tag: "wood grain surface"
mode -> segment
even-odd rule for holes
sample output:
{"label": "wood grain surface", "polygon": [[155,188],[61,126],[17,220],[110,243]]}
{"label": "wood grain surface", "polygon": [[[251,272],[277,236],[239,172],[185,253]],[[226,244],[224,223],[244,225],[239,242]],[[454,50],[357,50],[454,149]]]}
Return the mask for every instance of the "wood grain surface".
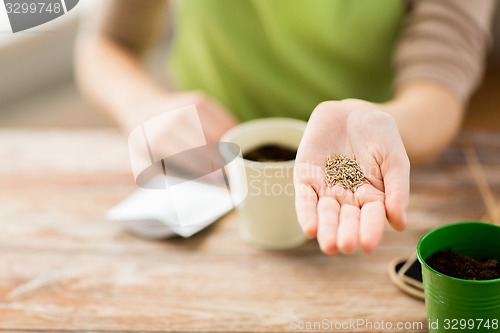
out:
{"label": "wood grain surface", "polygon": [[6,130],[0,132],[0,332],[118,331],[137,332],[161,331],[178,332],[298,332],[301,324],[330,321],[340,323],[364,320],[373,324],[338,331],[375,332],[389,330],[377,328],[377,323],[412,324],[413,328],[391,330],[399,332],[427,332],[424,303],[401,293],[389,280],[386,267],[393,258],[412,254],[419,238],[431,228],[454,221],[478,219],[486,213],[486,208],[463,155],[461,145],[472,145],[497,203],[500,199],[500,133],[464,133],[438,161],[424,168],[413,168],[411,177],[412,193],[407,232],[399,233],[387,229],[383,244],[373,253],[329,257],[320,253],[314,239],[295,250],[271,252],[258,250],[242,242],[238,235],[238,215],[233,212],[205,230],[189,239],[178,238],[162,241],[146,241],[130,235],[118,223],[105,220],[105,211],[136,189],[130,174],[125,138],[111,130]]}

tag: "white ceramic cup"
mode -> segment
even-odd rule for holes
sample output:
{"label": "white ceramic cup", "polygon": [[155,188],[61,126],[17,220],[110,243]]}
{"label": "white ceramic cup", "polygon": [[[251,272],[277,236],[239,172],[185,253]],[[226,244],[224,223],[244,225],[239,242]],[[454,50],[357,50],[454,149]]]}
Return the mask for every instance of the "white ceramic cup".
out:
{"label": "white ceramic cup", "polygon": [[[240,218],[240,235],[243,240],[262,249],[285,249],[299,246],[307,240],[298,223],[295,211],[293,177],[294,160],[279,162],[259,162],[242,159],[240,155],[237,159],[241,159],[243,163],[234,163],[226,168],[229,180],[229,184],[232,189],[239,189],[246,188],[248,192],[243,200],[237,207]],[[306,126],[306,122],[300,120],[285,118],[266,118],[247,122],[234,127],[223,136],[220,142],[230,142],[239,146],[243,154],[250,150],[266,144],[277,144],[297,150]]]}

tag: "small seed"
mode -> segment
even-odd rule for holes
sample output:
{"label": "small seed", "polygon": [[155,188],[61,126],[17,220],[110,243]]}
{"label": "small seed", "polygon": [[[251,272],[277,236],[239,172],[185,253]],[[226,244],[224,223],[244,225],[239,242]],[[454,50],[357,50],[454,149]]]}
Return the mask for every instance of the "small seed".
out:
{"label": "small seed", "polygon": [[353,158],[338,154],[327,156],[326,167],[325,165],[326,182],[329,187],[339,185],[346,189],[350,189],[354,193],[358,187],[365,183],[369,183],[368,179],[364,175],[354,155]]}

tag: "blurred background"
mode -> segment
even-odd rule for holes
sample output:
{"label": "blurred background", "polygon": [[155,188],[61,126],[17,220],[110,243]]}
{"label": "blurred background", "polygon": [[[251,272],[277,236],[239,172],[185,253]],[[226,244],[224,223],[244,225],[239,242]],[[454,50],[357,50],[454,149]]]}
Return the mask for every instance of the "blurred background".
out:
{"label": "blurred background", "polygon": [[[73,44],[77,35],[79,22],[84,15],[98,11],[102,1],[86,0],[80,2],[77,9],[56,20],[29,31],[14,34],[7,32],[0,32],[0,127],[33,128],[55,127],[62,128],[94,128],[114,126],[113,122],[102,113],[96,110],[83,99],[74,83],[72,63]],[[489,55],[483,83],[472,99],[464,124],[464,129],[500,130],[500,112],[497,107],[500,85],[500,8],[497,8],[493,28],[493,45]],[[165,67],[165,57],[166,45],[159,45],[149,53],[148,66],[156,73],[161,73]],[[6,16],[0,18],[0,27],[8,24]]]}
{"label": "blurred background", "polygon": [[[95,15],[105,1],[99,0],[81,0],[76,8],[55,20],[31,29],[13,34],[9,31],[10,27],[7,16],[0,15],[0,128],[12,127],[19,128],[91,128],[114,127],[114,122],[103,113],[91,106],[80,94],[74,81],[73,66],[73,46],[78,34],[78,27],[86,15]],[[164,79],[161,75],[166,65],[166,45],[158,45],[147,54],[146,62],[152,73],[160,81]]]}

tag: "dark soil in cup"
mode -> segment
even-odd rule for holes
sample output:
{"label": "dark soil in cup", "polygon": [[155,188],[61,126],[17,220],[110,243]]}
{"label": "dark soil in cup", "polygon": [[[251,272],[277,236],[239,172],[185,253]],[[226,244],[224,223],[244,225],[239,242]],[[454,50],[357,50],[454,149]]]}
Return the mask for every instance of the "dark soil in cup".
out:
{"label": "dark soil in cup", "polygon": [[288,147],[282,145],[276,144],[265,144],[267,145],[262,145],[250,150],[243,154],[243,158],[249,160],[260,162],[277,162],[294,160],[296,156],[297,151]]}
{"label": "dark soil in cup", "polygon": [[488,280],[500,278],[500,263],[498,260],[485,258],[480,260],[470,256],[462,255],[456,253],[450,249],[436,252],[426,259],[426,263],[435,270],[452,277],[469,280]]}

